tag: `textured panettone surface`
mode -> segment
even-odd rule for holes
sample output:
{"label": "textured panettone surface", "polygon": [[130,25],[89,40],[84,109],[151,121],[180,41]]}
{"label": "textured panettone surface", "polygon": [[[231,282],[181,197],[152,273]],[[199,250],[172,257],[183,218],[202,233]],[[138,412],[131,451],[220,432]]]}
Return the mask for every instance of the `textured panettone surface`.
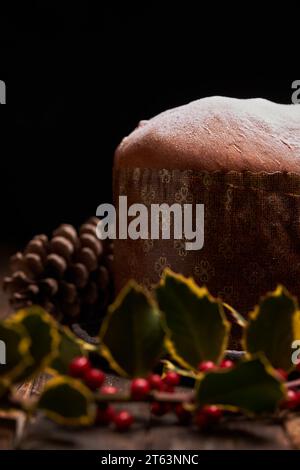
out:
{"label": "textured panettone surface", "polygon": [[114,174],[114,194],[117,202],[118,195],[127,195],[129,205],[140,202],[150,208],[151,204],[174,203],[205,204],[205,236],[204,247],[197,251],[186,251],[184,240],[115,240],[115,279],[117,291],[132,277],[150,289],[159,280],[164,268],[168,267],[187,276],[193,276],[200,285],[206,284],[210,291],[246,314],[254,307],[260,295],[282,283],[294,294],[300,294],[300,106],[280,105],[263,100],[239,100],[215,97],[200,100],[164,113],[140,125],[130,136],[124,139],[116,151]]}
{"label": "textured panettone surface", "polygon": [[152,168],[186,169],[214,171],[218,170],[229,171],[275,172],[275,171],[300,173],[300,105],[282,105],[262,99],[253,99],[243,100],[220,97],[208,97],[164,112],[147,121],[141,121],[140,125],[127,137],[125,137],[117,149],[115,156],[115,168]]}

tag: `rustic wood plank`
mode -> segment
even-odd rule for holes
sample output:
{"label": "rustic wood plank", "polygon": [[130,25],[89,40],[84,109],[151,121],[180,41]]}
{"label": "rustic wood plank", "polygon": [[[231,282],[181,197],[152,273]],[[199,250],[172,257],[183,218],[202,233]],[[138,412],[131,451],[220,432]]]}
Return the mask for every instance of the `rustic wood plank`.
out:
{"label": "rustic wood plank", "polygon": [[21,449],[90,449],[103,450],[107,449],[114,450],[120,449],[125,450],[139,449],[148,450],[158,450],[162,449],[177,450],[188,450],[192,449],[205,450],[233,450],[244,449],[271,450],[280,449],[284,450],[293,449],[283,428],[278,424],[248,420],[244,419],[225,422],[211,432],[200,432],[194,428],[188,428],[177,425],[174,417],[163,418],[160,422],[153,420],[145,420],[145,411],[134,407],[133,412],[140,417],[129,433],[117,433],[111,428],[105,428],[95,427],[83,430],[71,430],[57,426],[53,423],[41,417],[29,427],[20,446]]}
{"label": "rustic wood plank", "polygon": [[285,420],[284,426],[291,443],[294,447],[296,449],[300,449],[300,417],[298,413],[298,415],[293,413]]}

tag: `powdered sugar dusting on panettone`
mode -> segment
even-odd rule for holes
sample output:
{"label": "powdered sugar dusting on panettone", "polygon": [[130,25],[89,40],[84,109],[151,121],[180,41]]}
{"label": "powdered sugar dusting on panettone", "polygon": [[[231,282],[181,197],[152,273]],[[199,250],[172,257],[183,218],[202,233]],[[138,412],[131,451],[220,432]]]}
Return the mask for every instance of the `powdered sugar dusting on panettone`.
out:
{"label": "powdered sugar dusting on panettone", "polygon": [[121,143],[116,152],[115,163],[117,167],[137,167],[195,169],[213,171],[217,170],[232,171],[284,171],[300,173],[300,106],[294,105],[281,105],[262,99],[253,99],[243,100],[221,97],[209,97],[163,112],[137,128]]}

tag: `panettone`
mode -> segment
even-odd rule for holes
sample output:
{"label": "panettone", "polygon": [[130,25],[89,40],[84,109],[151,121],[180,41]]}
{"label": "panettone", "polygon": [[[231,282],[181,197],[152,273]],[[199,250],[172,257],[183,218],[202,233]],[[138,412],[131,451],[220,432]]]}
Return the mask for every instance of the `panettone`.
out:
{"label": "panettone", "polygon": [[147,121],[143,121],[129,136],[124,138],[116,151],[114,170],[114,193],[116,205],[120,195],[127,195],[128,204],[141,203],[146,205],[167,203],[204,204],[205,216],[205,239],[203,249],[195,251],[186,251],[184,240],[121,239],[115,241],[115,282],[118,291],[131,277],[150,289],[158,280],[165,267],[188,276],[193,276],[200,285],[206,284],[213,295],[217,295],[245,314],[253,307],[260,295],[282,283],[293,293],[300,296],[300,106],[276,104],[262,99],[241,100],[221,97],[210,97],[165,112]]}

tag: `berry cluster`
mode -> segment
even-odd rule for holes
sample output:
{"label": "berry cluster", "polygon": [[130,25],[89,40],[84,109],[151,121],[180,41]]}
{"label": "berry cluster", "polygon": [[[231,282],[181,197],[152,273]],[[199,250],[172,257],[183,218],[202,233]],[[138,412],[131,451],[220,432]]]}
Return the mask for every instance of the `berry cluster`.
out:
{"label": "berry cluster", "polygon": [[[99,390],[103,394],[113,395],[118,392],[118,388],[108,385],[103,385],[105,378],[105,374],[99,369],[93,368],[88,358],[83,356],[81,357],[77,357],[72,360],[69,367],[69,372],[71,376],[80,379],[93,391]],[[118,412],[109,404],[104,403],[98,406],[96,417],[96,424],[107,425],[113,422],[117,430],[122,431],[129,428],[133,422],[133,418],[130,413],[124,410]]]}
{"label": "berry cluster", "polygon": [[[164,400],[153,400],[151,393],[153,391],[163,392],[172,394],[180,383],[180,375],[174,371],[168,371],[162,376],[154,373],[145,378],[135,378],[131,381],[130,388],[130,398],[135,401],[149,401],[151,414],[156,417],[160,417],[170,412],[174,412],[180,424],[188,424],[193,420],[193,415],[186,404]],[[87,357],[75,357],[70,364],[69,369],[69,374],[73,377],[81,380],[94,392],[98,390],[103,394],[109,395],[113,395],[117,393],[118,389],[110,385],[103,385],[105,380],[105,375],[102,370],[93,367]],[[115,427],[118,431],[124,431],[129,429],[134,421],[132,414],[126,410],[116,411],[114,407],[110,404],[102,402],[98,406],[96,417],[96,424],[103,425],[108,425],[113,422]],[[212,423],[214,423],[223,415],[221,410],[218,406],[211,405],[198,410],[195,419],[196,424],[202,429]],[[198,368],[200,372],[208,372],[216,369],[218,367],[211,361],[201,362]],[[219,367],[224,368],[230,368],[234,366],[233,362],[229,360],[224,360]]]}
{"label": "berry cluster", "polygon": [[205,373],[218,370],[219,369],[229,369],[233,367],[234,366],[234,362],[229,359],[225,359],[221,362],[220,366],[216,365],[213,361],[204,361],[199,363],[198,367],[198,371],[204,373]]}
{"label": "berry cluster", "polygon": [[[186,425],[191,423],[193,419],[193,415],[188,406],[188,404],[163,402],[155,401],[151,403],[151,413],[159,418],[169,412],[174,412],[180,424]],[[197,425],[201,429],[219,420],[222,415],[222,410],[218,407],[214,405],[206,406],[196,412],[195,421]],[[166,390],[170,393],[174,392],[174,387],[180,384],[180,377],[176,372],[170,371],[165,375],[163,379],[156,375],[152,375],[149,379],[150,383],[155,383],[157,390],[164,391]],[[210,363],[202,363],[203,368],[208,367],[206,370],[210,369]],[[230,362],[230,368],[234,364]],[[227,366],[229,368],[229,362]]]}
{"label": "berry cluster", "polygon": [[[180,375],[173,371],[169,371],[162,377],[157,374],[152,374],[147,378],[136,378],[131,381],[130,388],[130,398],[136,401],[147,400],[151,401],[151,409],[152,413],[157,416],[161,416],[172,409],[174,409],[181,423],[189,421],[190,413],[185,410],[180,403],[174,406],[166,402],[160,402],[152,401],[150,397],[150,391],[156,391],[173,393],[175,388],[180,382]],[[97,368],[93,368],[88,358],[83,356],[74,358],[70,364],[69,368],[69,372],[72,377],[80,379],[93,391],[99,390],[103,394],[107,394],[112,395],[118,392],[117,388],[109,385],[103,385],[105,378],[105,374]],[[97,424],[107,425],[113,422],[117,430],[122,431],[127,430],[133,424],[134,420],[133,416],[126,410],[117,411],[110,404],[102,403],[98,406],[96,420]]]}
{"label": "berry cluster", "polygon": [[[180,375],[174,371],[169,371],[161,375],[154,373],[145,378],[139,377],[132,380],[130,384],[129,397],[127,396],[126,400],[141,401],[149,402],[152,416],[159,417],[171,412],[176,415],[180,424],[189,424],[193,422],[201,429],[206,428],[218,422],[223,415],[223,411],[219,406],[213,405],[207,405],[195,411],[193,410],[192,401],[180,402],[174,394],[172,399],[166,394],[173,394],[176,386],[180,385]],[[99,390],[102,394],[113,395],[118,392],[117,388],[109,385],[103,385],[105,378],[105,374],[100,370],[92,367],[89,360],[84,357],[78,357],[73,360],[70,365],[70,374],[74,377],[80,378],[93,391]],[[130,412],[126,410],[116,411],[112,405],[102,401],[98,405],[96,423],[106,425],[113,423],[117,430],[122,431],[128,430],[134,422],[134,418]],[[218,365],[211,361],[204,361],[199,364],[198,369],[200,373],[208,373],[234,367],[234,362],[228,359],[225,359]],[[288,410],[300,408],[300,391],[289,389],[285,399],[281,404],[281,408]],[[288,373],[281,369],[276,369],[277,377],[284,382],[288,379]],[[117,396],[114,401],[119,401]],[[165,392],[160,394],[155,392]]]}
{"label": "berry cluster", "polygon": [[95,391],[101,387],[105,379],[105,374],[100,370],[92,367],[90,362],[88,358],[83,356],[81,357],[74,358],[70,364],[69,368],[69,372],[72,377],[78,378],[82,379],[87,386],[93,391]]}
{"label": "berry cluster", "polygon": [[[157,374],[153,374],[149,376],[148,381],[152,390],[156,390],[161,392],[174,393],[175,387],[180,384],[180,375],[173,371],[168,371],[163,378]],[[153,401],[150,406],[150,410],[152,415],[159,417],[164,415],[173,410],[176,412],[175,410],[178,405],[170,403],[165,401],[161,402],[157,401]]]}

